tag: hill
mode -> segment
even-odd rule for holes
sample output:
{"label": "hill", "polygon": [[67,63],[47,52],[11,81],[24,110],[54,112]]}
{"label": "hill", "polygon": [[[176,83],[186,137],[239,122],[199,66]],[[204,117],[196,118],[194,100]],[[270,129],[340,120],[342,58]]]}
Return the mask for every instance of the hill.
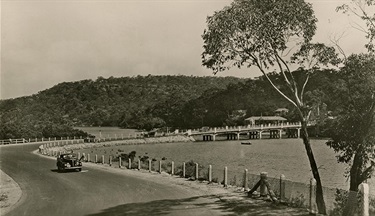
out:
{"label": "hill", "polygon": [[229,77],[205,77],[183,76],[150,76],[123,77],[119,78],[111,77],[107,79],[100,77],[95,80],[85,80],[74,82],[65,82],[30,96],[0,101],[0,116],[1,120],[0,139],[22,137],[41,137],[53,136],[60,131],[59,136],[66,134],[79,133],[68,128],[74,126],[119,126],[133,128],[139,128],[159,126],[171,123],[171,118],[164,120],[154,114],[165,116],[174,114],[189,101],[196,99],[206,92],[223,90],[230,84],[235,84],[246,81],[244,79]]}

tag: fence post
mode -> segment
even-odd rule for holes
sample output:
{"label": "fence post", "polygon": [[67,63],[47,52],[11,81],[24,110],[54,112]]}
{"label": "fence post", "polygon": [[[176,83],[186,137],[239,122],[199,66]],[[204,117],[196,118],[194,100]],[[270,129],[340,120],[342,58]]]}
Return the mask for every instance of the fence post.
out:
{"label": "fence post", "polygon": [[109,156],[109,166],[112,166],[112,156]]}
{"label": "fence post", "polygon": [[90,162],[90,154],[88,152],[87,157],[87,162]]}
{"label": "fence post", "polygon": [[267,194],[267,187],[264,183],[264,181],[268,181],[267,180],[268,173],[266,172],[261,172],[260,175],[261,182],[260,187],[260,196],[267,196],[268,192]]}
{"label": "fence post", "polygon": [[95,163],[97,163],[98,159],[97,154],[95,156]]}
{"label": "fence post", "polygon": [[78,152],[78,159],[82,158],[80,156],[80,152]]}
{"label": "fence post", "polygon": [[162,171],[162,161],[160,159],[159,164],[159,173],[163,172]]}
{"label": "fence post", "polygon": [[316,180],[313,178],[311,178],[310,181],[310,195],[309,199],[310,197],[309,204],[309,210],[310,214],[315,214],[317,213],[316,208],[316,202],[315,204],[316,196]]}
{"label": "fence post", "polygon": [[131,165],[131,158],[129,158],[128,161],[129,165],[128,163],[128,169],[131,169],[132,165],[131,167],[132,163]]}
{"label": "fence post", "polygon": [[138,170],[141,170],[141,162],[139,158],[138,161]]}
{"label": "fence post", "polygon": [[361,183],[358,187],[358,196],[357,194],[358,200],[358,210],[359,216],[369,216],[369,187],[367,183]]}
{"label": "fence post", "polygon": [[102,156],[102,163],[103,165],[105,161],[103,160],[105,159],[103,154]]}
{"label": "fence post", "polygon": [[149,164],[149,172],[153,171],[152,170],[152,161],[150,160],[148,160]]}
{"label": "fence post", "polygon": [[199,167],[198,163],[195,163],[195,180],[198,180],[199,176]]}
{"label": "fence post", "polygon": [[171,175],[174,175],[174,161],[172,161],[171,164]]}
{"label": "fence post", "polygon": [[228,185],[228,168],[226,167],[224,167],[224,187],[227,187]]}
{"label": "fence post", "polygon": [[119,168],[123,167],[122,166],[122,159],[119,155]]}
{"label": "fence post", "polygon": [[212,181],[212,165],[209,165],[208,172],[208,180],[210,184]]}
{"label": "fence post", "polygon": [[244,172],[243,185],[244,191],[247,191],[249,189],[248,186],[248,169],[245,169]]}
{"label": "fence post", "polygon": [[285,199],[285,175],[281,174],[280,177],[280,201],[286,200]]}
{"label": "fence post", "polygon": [[185,178],[186,174],[186,165],[184,161],[183,163],[183,178]]}

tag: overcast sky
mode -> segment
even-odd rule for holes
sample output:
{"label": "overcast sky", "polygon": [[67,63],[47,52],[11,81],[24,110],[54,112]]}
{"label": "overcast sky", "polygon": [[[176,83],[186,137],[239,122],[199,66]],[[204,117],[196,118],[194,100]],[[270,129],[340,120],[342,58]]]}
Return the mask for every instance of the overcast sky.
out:
{"label": "overcast sky", "polygon": [[[228,5],[232,1],[224,0],[119,0],[114,1],[72,0],[68,1],[60,0],[34,0],[12,1],[1,0],[1,78],[0,99],[5,99],[34,94],[62,82],[92,79],[102,76],[106,78],[112,76],[117,77],[143,75],[162,75],[175,74],[201,76],[208,76],[213,75],[211,71],[201,66],[202,41],[201,36],[206,26],[206,17]],[[313,5],[316,16],[319,20],[315,40],[328,43],[330,37],[339,37],[344,33],[339,43],[347,53],[354,53],[365,52],[364,45],[366,41],[363,34],[351,27],[356,19],[335,12],[335,8],[346,1],[326,1],[309,0]],[[254,77],[261,75],[257,70],[242,69],[244,70],[231,70],[221,74],[221,76]]]}

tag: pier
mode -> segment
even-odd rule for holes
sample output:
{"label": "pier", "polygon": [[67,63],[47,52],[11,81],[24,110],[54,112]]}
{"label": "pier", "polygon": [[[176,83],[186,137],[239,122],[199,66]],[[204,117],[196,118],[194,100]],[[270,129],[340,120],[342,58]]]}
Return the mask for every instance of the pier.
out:
{"label": "pier", "polygon": [[[263,139],[262,135],[265,133],[268,133],[270,139],[279,139],[283,138],[283,134],[285,134],[287,138],[300,138],[301,123],[297,122],[298,123],[291,123],[287,122],[287,123],[272,124],[268,124],[240,126],[233,126],[219,127],[209,128],[205,130],[199,129],[191,129],[187,130],[185,134],[189,136],[202,136],[204,141],[215,141],[217,136],[226,136],[228,140],[239,140],[241,135],[246,135],[250,139]],[[308,126],[314,126],[315,124],[309,122]]]}

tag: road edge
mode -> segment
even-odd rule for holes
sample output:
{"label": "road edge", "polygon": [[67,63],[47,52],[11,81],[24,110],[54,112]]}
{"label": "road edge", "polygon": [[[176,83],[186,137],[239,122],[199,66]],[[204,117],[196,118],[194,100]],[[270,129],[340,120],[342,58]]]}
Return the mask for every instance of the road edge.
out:
{"label": "road edge", "polygon": [[[1,195],[0,204],[0,215],[4,215],[6,214],[16,207],[16,205],[21,199],[23,193],[20,187],[17,182],[13,180],[10,176],[0,169],[0,197]],[[3,199],[3,195],[8,197]]]}

